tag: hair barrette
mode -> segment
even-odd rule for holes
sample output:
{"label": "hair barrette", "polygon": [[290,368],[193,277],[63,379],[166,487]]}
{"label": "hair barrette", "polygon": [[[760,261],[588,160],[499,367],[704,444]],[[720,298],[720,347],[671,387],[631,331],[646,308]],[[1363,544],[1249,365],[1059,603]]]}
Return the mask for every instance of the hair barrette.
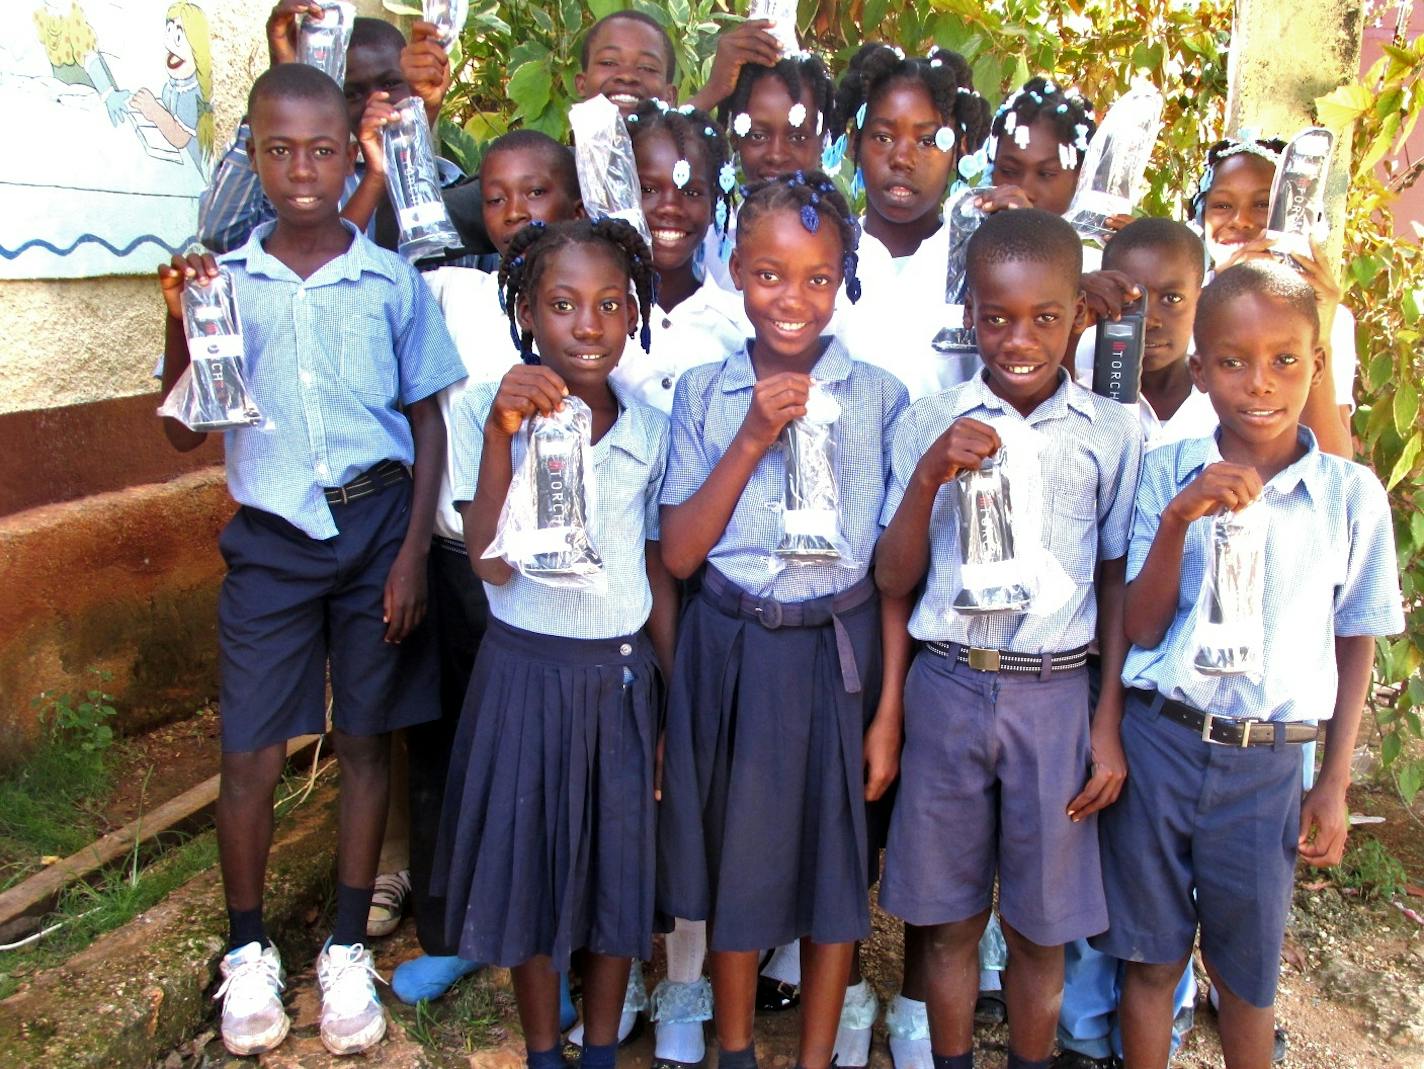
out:
{"label": "hair barrette", "polygon": [[675,163],[672,173],[672,179],[675,185],[679,189],[684,188],[690,180],[691,176],[691,170],[690,163],[685,159],[680,159]]}
{"label": "hair barrette", "polygon": [[937,129],[935,136],[935,145],[942,152],[948,153],[953,149],[955,142],[954,130],[947,126],[942,126]]}
{"label": "hair barrette", "polygon": [[798,101],[790,109],[787,116],[787,120],[790,125],[798,128],[802,126],[806,118],[806,108],[804,104]]}
{"label": "hair barrette", "polygon": [[751,126],[751,118],[749,114],[745,112],[739,112],[735,117],[733,121],[733,130],[737,137],[745,137],[750,130]]}
{"label": "hair barrette", "polygon": [[855,116],[857,128],[863,130],[866,122],[867,108],[867,102],[862,102],[857,111]]}
{"label": "hair barrette", "polygon": [[734,164],[730,159],[723,163],[719,172],[718,183],[721,190],[726,194],[731,194],[736,186],[736,172]]}
{"label": "hair barrette", "polygon": [[800,212],[800,220],[803,226],[808,232],[815,233],[818,231],[820,224],[820,217],[818,212],[812,204],[802,205]]}

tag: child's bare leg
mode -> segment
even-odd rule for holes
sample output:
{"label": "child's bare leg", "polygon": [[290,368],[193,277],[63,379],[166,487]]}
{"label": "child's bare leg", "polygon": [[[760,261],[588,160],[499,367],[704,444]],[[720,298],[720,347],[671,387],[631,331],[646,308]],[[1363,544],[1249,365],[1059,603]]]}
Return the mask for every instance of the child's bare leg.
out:
{"label": "child's bare leg", "polygon": [[720,1051],[743,1051],[752,1045],[759,952],[712,951],[709,955],[709,973],[713,989],[714,1021]]}
{"label": "child's bare leg", "polygon": [[856,946],[854,942],[820,944],[804,937],[801,941],[802,983],[799,1065],[807,1069],[826,1069],[831,1063],[840,1016]]}
{"label": "child's bare leg", "polygon": [[1165,1069],[1170,1057],[1172,1022],[1175,1010],[1174,990],[1186,965],[1184,959],[1169,965],[1126,962],[1119,1008],[1125,1064],[1130,1069]]}
{"label": "child's bare leg", "polygon": [[[265,873],[273,832],[273,795],[285,763],[285,744],[278,743],[253,752],[223,753],[216,816],[221,868],[227,905],[232,912],[261,911]],[[257,939],[261,933],[259,917],[256,921],[258,934],[247,933]],[[234,932],[234,941],[242,937],[241,933]]]}
{"label": "child's bare leg", "polygon": [[1010,1051],[1021,1059],[1035,1061],[1049,1058],[1053,1051],[1062,996],[1064,961],[1063,946],[1044,947],[1029,940],[1004,922],[1002,928],[1008,947],[1008,962],[1003,982],[1010,1034]]}
{"label": "child's bare leg", "polygon": [[583,1011],[585,1048],[603,1046],[617,1046],[619,1027],[632,960],[626,957],[613,957],[590,952],[585,954],[583,965]]}
{"label": "child's bare leg", "polygon": [[1204,956],[1204,962],[1219,997],[1218,1022],[1226,1069],[1271,1069],[1274,1040],[1274,1007],[1256,1007],[1235,995],[1214,969],[1210,959]]}
{"label": "child's bare leg", "polygon": [[559,998],[559,975],[553,968],[549,956],[536,956],[511,970],[518,1012],[529,1052],[557,1052],[560,1042],[558,1014]]}
{"label": "child's bare leg", "polygon": [[333,733],[341,777],[339,813],[337,912],[332,939],[335,944],[349,945],[363,941],[373,885],[377,871],[388,806],[390,737],[386,734],[371,736],[354,736],[338,730]]}
{"label": "child's bare leg", "polygon": [[924,991],[927,1005],[933,1052],[939,1057],[956,1057],[971,1053],[973,1044],[973,1009],[978,989],[978,942],[990,916],[988,908],[976,916],[960,921],[922,928],[920,933],[926,972]]}

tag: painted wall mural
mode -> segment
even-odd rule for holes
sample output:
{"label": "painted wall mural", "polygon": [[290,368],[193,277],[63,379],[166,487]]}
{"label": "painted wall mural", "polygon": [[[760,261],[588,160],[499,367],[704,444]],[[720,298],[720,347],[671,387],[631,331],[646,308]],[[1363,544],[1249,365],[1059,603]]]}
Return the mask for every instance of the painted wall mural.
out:
{"label": "painted wall mural", "polygon": [[163,256],[186,247],[195,232],[198,200],[215,160],[211,46],[207,14],[192,0],[7,0],[0,4],[0,260],[0,279],[84,277],[148,272]]}

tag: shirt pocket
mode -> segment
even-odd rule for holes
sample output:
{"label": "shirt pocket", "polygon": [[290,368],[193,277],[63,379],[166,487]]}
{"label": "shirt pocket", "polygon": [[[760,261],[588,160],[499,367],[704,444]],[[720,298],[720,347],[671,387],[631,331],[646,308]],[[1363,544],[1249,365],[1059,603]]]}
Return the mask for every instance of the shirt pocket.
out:
{"label": "shirt pocket", "polygon": [[1080,584],[1090,584],[1093,580],[1098,551],[1097,484],[1096,471],[1080,461],[1045,475],[1045,517],[1048,528],[1048,547],[1070,578]]}
{"label": "shirt pocket", "polygon": [[340,340],[340,369],[343,382],[362,401],[381,407],[397,403],[397,372],[389,326],[384,317],[367,314],[359,314],[338,325]]}

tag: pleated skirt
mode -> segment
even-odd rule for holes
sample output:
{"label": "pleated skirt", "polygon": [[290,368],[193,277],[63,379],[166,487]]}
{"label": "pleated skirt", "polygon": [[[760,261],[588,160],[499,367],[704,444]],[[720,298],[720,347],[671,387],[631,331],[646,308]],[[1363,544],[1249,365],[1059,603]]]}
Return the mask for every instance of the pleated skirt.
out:
{"label": "pleated skirt", "polygon": [[477,657],[453,747],[439,834],[433,886],[446,894],[446,931],[462,958],[510,967],[547,954],[562,971],[574,950],[646,959],[651,955],[655,875],[654,753],[662,688],[650,644],[643,635],[607,640],[564,639],[523,631],[491,618]]}

